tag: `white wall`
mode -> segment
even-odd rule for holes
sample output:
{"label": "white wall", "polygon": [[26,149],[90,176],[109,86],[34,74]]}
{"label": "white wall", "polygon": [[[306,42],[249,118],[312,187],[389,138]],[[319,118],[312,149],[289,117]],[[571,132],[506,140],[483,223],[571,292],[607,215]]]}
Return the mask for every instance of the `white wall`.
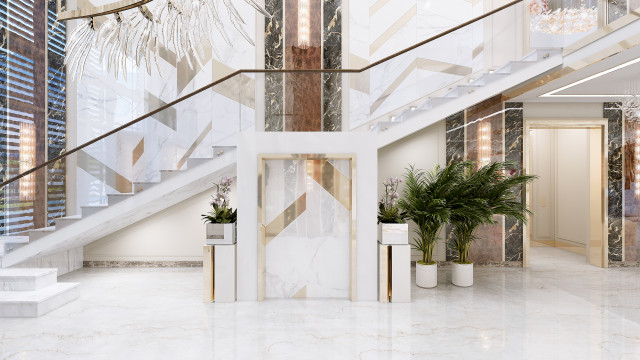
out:
{"label": "white wall", "polygon": [[532,172],[541,177],[532,185],[532,207],[535,214],[533,225],[533,240],[557,240],[577,245],[586,245],[589,237],[589,211],[590,207],[589,198],[589,130],[583,129],[557,129],[539,130],[532,130],[533,151]]}
{"label": "white wall", "polygon": [[540,177],[532,183],[531,197],[532,201],[531,208],[534,214],[534,221],[532,222],[533,240],[555,240],[555,181],[556,177],[555,168],[555,130],[549,129],[538,129],[532,131],[530,137],[534,151],[532,159],[532,167],[531,172]]}
{"label": "white wall", "polygon": [[[410,165],[414,165],[418,168],[426,170],[432,169],[438,164],[442,166],[446,165],[446,134],[445,121],[441,121],[421,131],[383,148],[378,151],[378,199],[382,196],[384,189],[382,182],[389,177],[402,177],[406,168]],[[439,261],[444,261],[446,248],[444,242],[444,237],[441,237],[434,252],[434,260]],[[419,260],[421,256],[419,252],[412,250],[412,260]],[[410,236],[414,237],[413,231],[415,225],[410,221]],[[401,194],[404,187],[402,183],[400,189]]]}
{"label": "white wall", "polygon": [[[200,215],[206,213],[210,207],[211,196],[215,191],[215,187],[151,216],[135,224],[94,242],[84,247],[84,261],[202,261],[202,247],[205,242],[205,227]],[[236,187],[234,182],[231,195],[231,206],[236,208]]]}

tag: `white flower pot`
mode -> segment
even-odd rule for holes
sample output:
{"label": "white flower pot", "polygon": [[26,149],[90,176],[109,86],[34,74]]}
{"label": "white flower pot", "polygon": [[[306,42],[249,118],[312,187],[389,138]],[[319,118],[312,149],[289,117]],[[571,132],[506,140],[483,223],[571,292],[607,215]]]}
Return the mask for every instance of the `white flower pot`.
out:
{"label": "white flower pot", "polygon": [[464,287],[468,287],[473,285],[473,264],[460,264],[453,261],[452,278],[452,283],[457,286]]}
{"label": "white flower pot", "polygon": [[206,223],[206,245],[230,245],[236,243],[236,223],[219,224],[217,223]]}
{"label": "white flower pot", "polygon": [[395,223],[379,223],[378,226],[378,241],[383,245],[404,245],[408,244],[408,224],[406,223],[401,224]]}
{"label": "white flower pot", "polygon": [[426,288],[432,288],[437,286],[437,264],[427,265],[416,263],[416,283],[419,287]]}

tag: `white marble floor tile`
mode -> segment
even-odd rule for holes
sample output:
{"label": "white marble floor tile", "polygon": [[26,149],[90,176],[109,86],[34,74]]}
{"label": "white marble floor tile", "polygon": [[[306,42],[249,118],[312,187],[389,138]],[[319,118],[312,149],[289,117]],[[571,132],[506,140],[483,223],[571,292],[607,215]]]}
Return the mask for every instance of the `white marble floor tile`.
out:
{"label": "white marble floor tile", "polygon": [[588,265],[578,256],[553,248],[532,248],[531,269],[495,268],[477,268],[473,288],[457,288],[450,284],[450,269],[440,269],[438,288],[432,289],[412,288],[413,302],[408,304],[353,303],[346,300],[270,300],[260,303],[205,304],[201,300],[201,270],[181,268],[127,269],[82,269],[61,277],[60,281],[82,283],[79,299],[38,319],[0,319],[0,359],[438,359],[535,359],[640,358],[640,268],[600,269]]}

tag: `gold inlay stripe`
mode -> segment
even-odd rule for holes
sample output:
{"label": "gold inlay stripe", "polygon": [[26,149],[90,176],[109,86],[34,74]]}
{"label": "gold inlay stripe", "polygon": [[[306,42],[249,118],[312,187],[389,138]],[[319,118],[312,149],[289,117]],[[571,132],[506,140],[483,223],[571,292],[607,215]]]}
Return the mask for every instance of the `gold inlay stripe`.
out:
{"label": "gold inlay stripe", "polygon": [[282,212],[265,227],[265,246],[269,244],[272,240],[301,215],[306,209],[306,192],[299,197]]}
{"label": "gold inlay stripe", "polygon": [[378,0],[370,7],[369,12],[369,16],[371,16],[375,14],[378,11],[391,0]]}
{"label": "gold inlay stripe", "polygon": [[307,298],[307,285],[304,285],[295,295],[294,294],[292,298],[297,298],[301,299],[303,298]]}
{"label": "gold inlay stripe", "polygon": [[202,142],[209,133],[211,132],[212,128],[212,122],[209,122],[205,128],[194,142],[185,153],[178,163],[177,165],[177,169],[180,169],[186,163],[188,159],[195,150]]}
{"label": "gold inlay stripe", "polygon": [[135,165],[140,158],[144,152],[144,137],[143,137],[133,150],[132,155],[132,166],[136,166]]}
{"label": "gold inlay stripe", "polygon": [[352,205],[351,202],[351,180],[349,179],[339,171],[328,161],[323,159],[306,160],[306,167],[307,175],[312,178],[324,189],[346,208],[347,210],[351,210]]}
{"label": "gold inlay stripe", "polygon": [[370,55],[372,55],[382,47],[394,35],[413,18],[417,15],[417,5],[414,5],[406,12],[372,43],[370,47]]}
{"label": "gold inlay stripe", "polygon": [[132,182],[114,170],[110,168],[99,160],[90,155],[84,151],[82,150],[77,152],[77,159],[78,167],[82,169],[91,175],[117,191],[121,193],[131,193],[133,189],[132,186]]}

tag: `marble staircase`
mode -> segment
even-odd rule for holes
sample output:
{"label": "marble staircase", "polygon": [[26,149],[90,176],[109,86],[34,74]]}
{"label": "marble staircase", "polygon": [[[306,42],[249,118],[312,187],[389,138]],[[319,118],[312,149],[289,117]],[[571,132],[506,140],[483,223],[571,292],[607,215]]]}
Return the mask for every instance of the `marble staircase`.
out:
{"label": "marble staircase", "polygon": [[36,317],[43,315],[79,297],[79,283],[57,283],[57,269],[45,268],[38,269],[30,268],[16,268],[14,269],[0,269],[0,318],[13,318]]}
{"label": "marble staircase", "polygon": [[[224,175],[230,175],[235,172],[236,156],[236,148],[228,148],[213,154],[213,158],[189,159],[185,170],[161,171],[161,181],[156,183],[133,183],[131,193],[107,194],[107,205],[89,206],[81,206],[81,214],[56,219],[55,226],[31,230],[20,236],[0,236],[0,269],[18,266],[35,258],[48,256],[81,247],[200,193],[210,188],[212,183]],[[29,262],[27,266],[33,266]]]}
{"label": "marble staircase", "polygon": [[462,110],[531,80],[563,64],[562,49],[536,49],[519,60],[509,62],[500,68],[486,72],[464,83],[446,89],[429,97],[423,98],[421,103],[411,102],[412,106],[407,106],[398,110],[395,115],[386,120],[381,120],[370,126],[369,130],[378,132],[378,147],[381,148],[412,134]]}

